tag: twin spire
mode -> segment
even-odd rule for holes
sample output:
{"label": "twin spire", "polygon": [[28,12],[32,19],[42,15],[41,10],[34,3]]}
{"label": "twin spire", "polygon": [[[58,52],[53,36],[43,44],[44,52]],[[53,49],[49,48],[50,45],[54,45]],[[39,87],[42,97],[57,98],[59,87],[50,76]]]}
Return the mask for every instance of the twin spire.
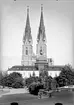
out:
{"label": "twin spire", "polygon": [[40,23],[40,27],[44,26],[43,15],[43,5],[41,3],[41,14]]}
{"label": "twin spire", "polygon": [[29,16],[29,6],[27,6],[27,15],[26,26],[27,29],[28,25],[30,29],[30,25]]}
{"label": "twin spire", "polygon": [[43,40],[41,41],[46,41],[45,33],[45,29],[43,17],[43,5],[41,3],[41,12],[40,23],[38,32],[37,41],[39,42],[41,38]]}
{"label": "twin spire", "polygon": [[[32,41],[31,30],[30,26],[29,13],[29,6],[27,6],[27,17],[25,30],[25,34],[23,38],[23,42],[27,41],[26,40],[26,38],[29,42]],[[41,15],[39,29],[37,39],[38,42],[40,39],[41,36],[43,41],[45,40],[45,30],[43,18],[43,5],[41,5]]]}
{"label": "twin spire", "polygon": [[31,30],[29,17],[29,6],[27,6],[27,18],[26,22],[25,33],[24,32],[25,35],[23,37],[23,42],[25,43],[26,40],[28,40],[28,42],[32,42]]}

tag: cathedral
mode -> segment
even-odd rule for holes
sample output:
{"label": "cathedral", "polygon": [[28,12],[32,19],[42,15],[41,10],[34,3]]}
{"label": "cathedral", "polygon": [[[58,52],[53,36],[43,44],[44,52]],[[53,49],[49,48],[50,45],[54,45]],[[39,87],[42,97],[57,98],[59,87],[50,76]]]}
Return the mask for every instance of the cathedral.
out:
{"label": "cathedral", "polygon": [[48,75],[52,76],[53,77],[58,76],[61,71],[63,67],[64,66],[58,66],[53,64],[53,62],[52,58],[47,58],[47,48],[46,39],[45,28],[44,24],[43,11],[43,7],[41,4],[41,13],[39,26],[37,38],[36,53],[36,55],[34,54],[33,49],[33,41],[31,33],[31,29],[29,15],[29,7],[27,7],[27,16],[25,30],[23,37],[22,53],[22,56],[21,65],[17,65],[13,66],[12,67],[8,69],[8,74],[12,73],[13,72],[18,72],[22,74],[23,78],[28,77],[31,75],[33,75],[34,72],[36,76],[39,76],[39,73],[43,70],[44,70],[48,71]]}

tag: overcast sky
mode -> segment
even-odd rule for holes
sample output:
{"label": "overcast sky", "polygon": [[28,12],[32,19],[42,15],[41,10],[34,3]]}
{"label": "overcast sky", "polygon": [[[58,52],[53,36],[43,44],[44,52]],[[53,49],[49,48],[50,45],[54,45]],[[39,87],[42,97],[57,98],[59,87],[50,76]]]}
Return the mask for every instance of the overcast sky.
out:
{"label": "overcast sky", "polygon": [[70,64],[74,67],[73,51],[74,39],[73,33],[74,25],[74,0],[57,0],[59,1],[53,0],[15,0],[17,1],[11,0],[3,0],[2,4],[1,5],[1,69],[3,70],[7,70],[7,68],[12,66],[15,65],[21,65],[22,51],[22,47],[23,41],[22,43],[23,35],[25,28],[27,11],[27,6],[29,6],[30,10],[30,20],[31,32],[33,40],[33,48],[35,55],[36,53],[36,46],[37,40],[36,40],[38,32],[39,22],[40,22],[41,8],[41,4],[43,4],[43,10],[44,20],[45,30],[47,42],[47,54],[48,58],[53,58],[55,66],[56,65],[64,65],[69,63]]}

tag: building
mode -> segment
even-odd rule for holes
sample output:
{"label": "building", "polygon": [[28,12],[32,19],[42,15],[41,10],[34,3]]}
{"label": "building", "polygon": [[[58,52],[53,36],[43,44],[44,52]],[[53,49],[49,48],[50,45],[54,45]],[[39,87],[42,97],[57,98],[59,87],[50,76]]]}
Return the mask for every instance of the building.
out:
{"label": "building", "polygon": [[63,67],[64,66],[57,66],[55,65],[54,67],[52,58],[47,58],[47,51],[46,38],[45,29],[43,17],[43,6],[41,6],[41,14],[39,27],[38,31],[37,40],[36,51],[36,55],[34,54],[33,49],[33,41],[31,33],[31,29],[29,15],[29,7],[27,7],[27,18],[26,23],[25,30],[23,38],[22,53],[22,58],[21,65],[17,65],[12,67],[8,69],[8,74],[12,73],[13,72],[18,72],[22,74],[24,78],[25,77],[28,77],[33,74],[33,71],[37,77],[38,75],[39,77],[39,73],[43,70],[47,70],[49,75],[51,75],[53,77],[57,75],[59,75],[59,74],[61,71]]}

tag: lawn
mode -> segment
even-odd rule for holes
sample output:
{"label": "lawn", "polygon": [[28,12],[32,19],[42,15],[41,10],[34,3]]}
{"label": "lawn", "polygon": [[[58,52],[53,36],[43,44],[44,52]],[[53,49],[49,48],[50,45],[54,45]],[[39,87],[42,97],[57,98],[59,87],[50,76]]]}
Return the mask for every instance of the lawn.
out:
{"label": "lawn", "polygon": [[0,98],[0,105],[10,105],[11,102],[15,101],[19,103],[19,105],[55,105],[56,102],[62,102],[63,104],[64,105],[74,105],[74,92],[62,91],[63,92],[58,93],[60,92],[56,93],[55,92],[52,98],[50,98],[38,99],[37,96],[34,96],[27,93],[22,94],[8,95],[6,97],[6,95]]}

